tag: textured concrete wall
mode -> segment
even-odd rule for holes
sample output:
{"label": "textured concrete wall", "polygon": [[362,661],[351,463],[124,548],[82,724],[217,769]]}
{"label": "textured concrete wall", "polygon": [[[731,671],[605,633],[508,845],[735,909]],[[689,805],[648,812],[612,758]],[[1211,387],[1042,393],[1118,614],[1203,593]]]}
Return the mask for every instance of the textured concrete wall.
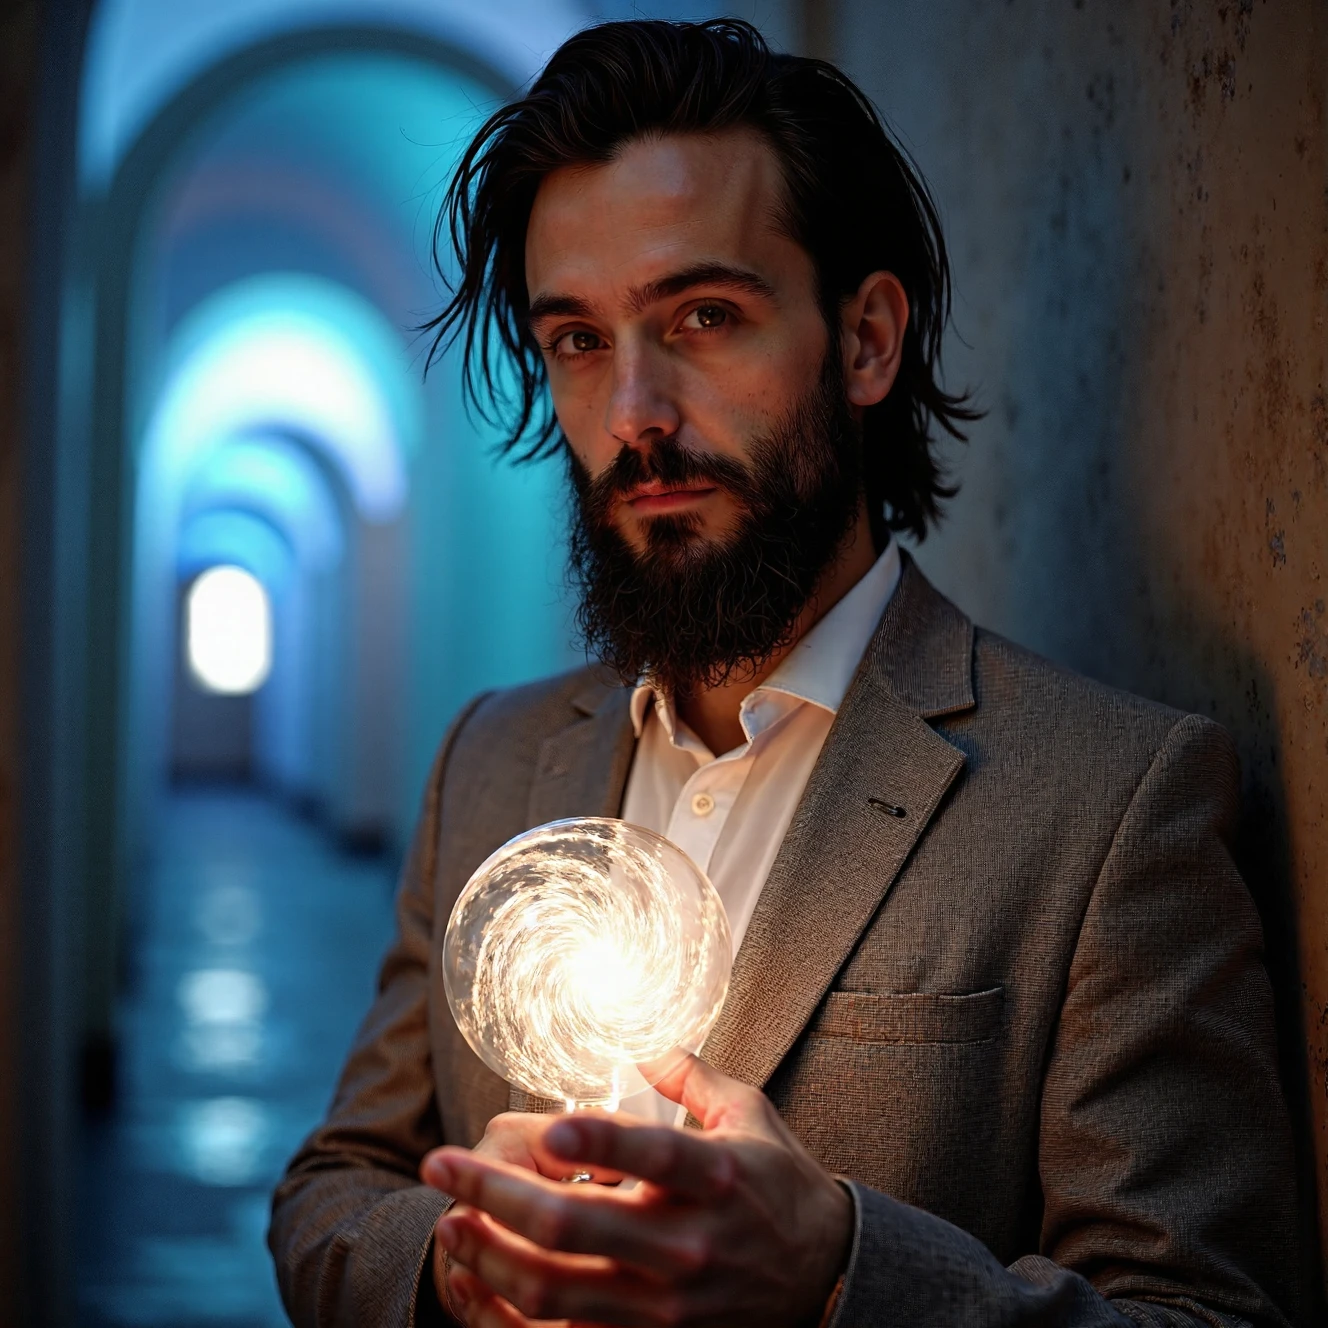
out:
{"label": "textured concrete wall", "polygon": [[1237,736],[1247,785],[1241,861],[1264,914],[1280,1001],[1287,1082],[1301,1116],[1307,1198],[1316,1168],[1320,1212],[1328,1212],[1328,440],[1325,322],[1328,276],[1324,89],[1328,11],[1314,0],[948,0],[842,0],[834,8],[833,56],[868,89],[910,144],[942,203],[958,283],[957,330],[947,361],[950,383],[973,383],[990,412],[954,460],[964,487],[945,528],[922,548],[922,565],[974,617],[1068,665],[1132,690],[1217,717]]}

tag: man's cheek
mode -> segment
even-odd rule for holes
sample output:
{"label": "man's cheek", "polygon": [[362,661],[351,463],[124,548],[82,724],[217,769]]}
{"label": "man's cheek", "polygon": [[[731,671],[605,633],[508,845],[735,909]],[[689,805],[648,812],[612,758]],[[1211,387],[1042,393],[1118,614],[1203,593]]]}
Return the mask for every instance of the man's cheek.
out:
{"label": "man's cheek", "polygon": [[552,389],[550,393],[554,416],[565,441],[585,472],[592,476],[600,473],[613,459],[621,444],[605,427],[607,403],[582,393]]}
{"label": "man's cheek", "polygon": [[568,430],[560,416],[559,423],[565,444],[570,451],[572,461],[583,482],[590,483],[603,466],[595,464],[595,459],[578,434]]}

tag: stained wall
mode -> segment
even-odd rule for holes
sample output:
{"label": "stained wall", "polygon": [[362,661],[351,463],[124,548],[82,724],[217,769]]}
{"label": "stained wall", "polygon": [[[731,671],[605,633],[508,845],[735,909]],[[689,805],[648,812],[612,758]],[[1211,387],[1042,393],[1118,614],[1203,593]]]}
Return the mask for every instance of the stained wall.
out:
{"label": "stained wall", "polygon": [[962,489],[945,527],[920,550],[925,570],[976,619],[1080,671],[1223,722],[1240,746],[1246,791],[1240,860],[1263,913],[1279,1003],[1285,1077],[1300,1124],[1307,1205],[1328,1213],[1328,522],[1328,221],[1324,93],[1328,12],[1313,0],[1043,0],[839,1],[806,27],[879,103],[917,157],[941,204],[957,282],[956,327],[946,359],[950,384],[971,384],[990,413],[950,455]]}

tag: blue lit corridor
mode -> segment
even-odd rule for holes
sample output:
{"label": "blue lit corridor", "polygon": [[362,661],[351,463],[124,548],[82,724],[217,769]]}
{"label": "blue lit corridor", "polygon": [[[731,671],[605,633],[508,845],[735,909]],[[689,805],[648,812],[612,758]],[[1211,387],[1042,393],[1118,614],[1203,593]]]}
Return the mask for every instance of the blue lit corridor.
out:
{"label": "blue lit corridor", "polygon": [[120,1097],[112,1114],[88,1126],[81,1170],[80,1323],[89,1328],[222,1326],[242,1328],[284,1324],[265,1245],[269,1192],[290,1153],[323,1112],[349,1040],[370,999],[376,966],[391,931],[392,870],[381,860],[344,856],[319,829],[255,793],[176,791],[167,804],[154,864],[136,891],[131,975],[121,1013]]}

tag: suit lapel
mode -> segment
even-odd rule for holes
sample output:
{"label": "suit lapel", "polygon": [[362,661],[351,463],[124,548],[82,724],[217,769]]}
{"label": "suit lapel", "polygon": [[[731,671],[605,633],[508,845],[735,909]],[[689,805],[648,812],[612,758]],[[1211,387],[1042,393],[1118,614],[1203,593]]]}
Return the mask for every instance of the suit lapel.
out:
{"label": "suit lapel", "polygon": [[[543,743],[528,802],[527,823],[530,827],[575,816],[619,816],[635,744],[629,709],[630,691],[622,686],[607,687],[593,681],[572,703],[577,717]],[[527,1112],[554,1112],[562,1110],[562,1103],[530,1095],[515,1086],[509,1086],[509,1110]]]}
{"label": "suit lapel", "polygon": [[796,1040],[886,896],[909,855],[965,762],[962,754],[933,730],[927,719],[971,708],[972,624],[934,590],[907,556],[901,579],[835,721],[759,899],[736,961],[725,1006],[701,1054],[725,1074],[762,1087]]}
{"label": "suit lapel", "polygon": [[531,827],[555,820],[578,816],[619,816],[635,743],[629,712],[630,691],[622,686],[606,687],[594,681],[573,702],[577,718],[543,743],[528,802],[528,822]]}

